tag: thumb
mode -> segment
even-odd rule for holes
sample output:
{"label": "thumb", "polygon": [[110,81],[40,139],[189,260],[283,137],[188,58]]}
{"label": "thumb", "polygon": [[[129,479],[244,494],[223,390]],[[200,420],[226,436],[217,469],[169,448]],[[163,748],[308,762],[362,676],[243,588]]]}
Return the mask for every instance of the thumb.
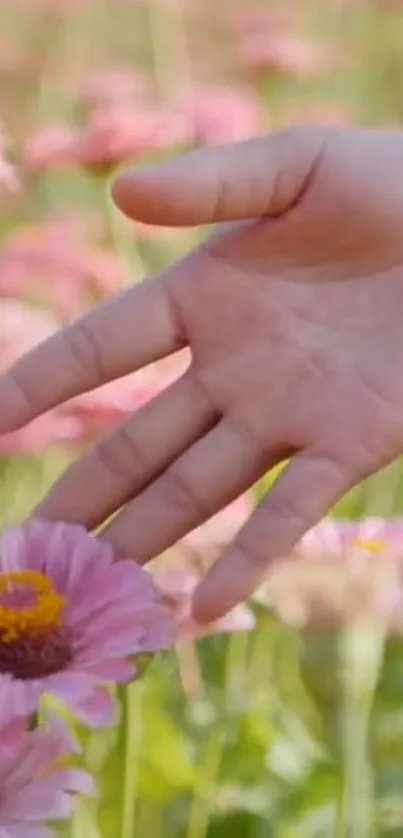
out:
{"label": "thumb", "polygon": [[130,218],[150,224],[169,226],[191,226],[280,215],[296,204],[304,193],[324,149],[327,132],[317,128],[294,128],[241,143],[196,150],[162,164],[130,170],[119,175],[112,187],[112,196],[119,209]]}

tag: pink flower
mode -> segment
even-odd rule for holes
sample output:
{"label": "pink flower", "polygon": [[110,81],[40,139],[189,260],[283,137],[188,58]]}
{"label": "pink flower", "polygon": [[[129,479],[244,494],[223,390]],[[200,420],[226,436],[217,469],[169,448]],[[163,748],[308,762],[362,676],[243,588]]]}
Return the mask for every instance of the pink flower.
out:
{"label": "pink flower", "polygon": [[119,290],[122,280],[120,260],[111,250],[106,250],[90,240],[87,229],[82,229],[76,219],[64,218],[51,218],[40,223],[23,227],[6,238],[0,252],[0,292],[4,296],[16,296],[27,295],[49,307],[49,302],[61,316],[70,318],[80,312],[84,306]]}
{"label": "pink flower", "polygon": [[333,58],[324,47],[306,39],[301,35],[286,31],[276,31],[268,32],[263,29],[259,32],[247,35],[241,40],[240,57],[243,68],[252,76],[271,75],[282,75],[300,78],[309,77],[332,70],[335,63]]}
{"label": "pink flower", "polygon": [[139,101],[144,102],[150,99],[150,79],[144,74],[129,67],[114,65],[96,69],[83,80],[79,93],[80,98],[86,106],[92,108],[100,106],[122,104],[132,104]]}
{"label": "pink flower", "polygon": [[386,519],[379,517],[369,517],[361,521],[341,520],[328,517],[324,519],[307,533],[301,541],[296,550],[296,554],[302,558],[307,555],[319,554],[336,555],[341,559],[350,559],[353,551],[367,550],[367,552],[381,554],[385,552],[399,552],[403,557],[403,519]]}
{"label": "pink flower", "polygon": [[306,534],[291,556],[273,565],[266,583],[256,595],[261,602],[271,604],[285,621],[297,626],[317,629],[356,623],[386,626],[389,630],[402,632],[403,576],[403,519],[390,520],[378,518],[369,518],[361,522],[341,521],[329,518],[325,520]]}
{"label": "pink flower", "polygon": [[50,336],[57,328],[57,323],[48,312],[41,311],[19,300],[3,298],[0,302],[0,370],[3,371],[20,356],[31,349],[37,344]]}
{"label": "pink flower", "polygon": [[28,425],[16,431],[0,436],[0,456],[8,457],[18,454],[35,454],[42,453],[51,447],[73,443],[82,439],[84,435],[81,423],[72,417],[64,415],[62,409],[51,411],[35,420]]}
{"label": "pink flower", "polygon": [[22,157],[22,164],[29,173],[36,174],[56,168],[81,166],[93,175],[106,174],[114,167],[159,149],[189,142],[191,138],[189,122],[182,111],[150,105],[143,96],[130,101],[124,88],[117,97],[113,93],[113,84],[119,80],[110,79],[109,86],[101,93],[101,86],[87,93],[93,104],[83,127],[70,127],[66,125],[50,125],[41,129],[26,142]]}
{"label": "pink flower", "polygon": [[220,619],[208,625],[201,626],[193,619],[191,612],[192,596],[201,578],[195,571],[173,568],[156,574],[155,579],[156,584],[163,597],[165,603],[172,609],[173,619],[177,624],[179,632],[178,643],[182,640],[197,639],[210,635],[252,630],[256,624],[253,611],[244,605],[237,606]]}
{"label": "pink flower", "polygon": [[130,681],[138,675],[135,657],[153,653],[171,646],[174,638],[173,624],[149,574],[132,560],[116,561],[112,547],[95,539],[82,528],[61,523],[51,524],[33,520],[20,527],[4,529],[0,540],[0,727],[17,717],[24,717],[36,711],[42,695],[49,693],[64,701],[81,721],[91,727],[100,727],[111,723],[114,718],[114,702],[105,684]]}
{"label": "pink flower", "polygon": [[[20,301],[12,299],[1,299],[0,304],[0,371],[4,370],[13,363],[16,359],[52,334],[57,327],[56,321],[48,314]],[[66,414],[61,409],[51,411],[16,432],[0,436],[0,454],[36,452],[52,444],[62,443],[75,439],[80,435],[81,426],[76,417]]]}
{"label": "pink flower", "polygon": [[18,721],[1,730],[0,748],[0,838],[49,838],[52,834],[45,826],[45,821],[64,821],[73,813],[74,799],[77,794],[89,795],[93,793],[93,785],[90,776],[84,772],[64,765],[64,759],[80,751],[77,744],[69,735],[62,724],[55,721],[31,731],[27,731],[23,722]]}
{"label": "pink flower", "polygon": [[205,90],[194,90],[194,99],[188,107],[189,120],[194,136],[194,141],[198,144],[215,144],[240,141],[250,138],[259,131],[260,123],[260,103],[252,90],[239,88],[235,89],[228,87],[215,87]]}
{"label": "pink flower", "polygon": [[0,184],[5,187],[10,192],[17,192],[19,188],[19,182],[15,168],[9,161],[7,157],[7,139],[0,125]]}
{"label": "pink flower", "polygon": [[181,115],[176,116],[161,109],[137,104],[131,107],[126,104],[109,103],[94,108],[87,125],[80,133],[76,142],[73,155],[76,163],[94,174],[107,173],[111,168],[159,149],[181,142],[186,128]]}
{"label": "pink flower", "polygon": [[77,130],[63,124],[51,124],[39,130],[28,139],[23,150],[22,163],[24,167],[28,172],[36,174],[73,163],[75,146],[78,134]]}

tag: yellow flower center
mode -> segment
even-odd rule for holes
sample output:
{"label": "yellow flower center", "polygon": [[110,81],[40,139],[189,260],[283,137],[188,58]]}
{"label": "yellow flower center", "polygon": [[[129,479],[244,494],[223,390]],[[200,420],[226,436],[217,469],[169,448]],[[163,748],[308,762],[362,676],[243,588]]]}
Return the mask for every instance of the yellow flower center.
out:
{"label": "yellow flower center", "polygon": [[4,644],[12,644],[22,639],[40,637],[48,634],[60,627],[62,611],[65,604],[65,598],[54,589],[49,578],[41,573],[33,571],[0,573],[0,642]]}
{"label": "yellow flower center", "polygon": [[373,555],[380,555],[385,552],[386,546],[382,540],[378,539],[358,539],[360,538],[354,540],[352,546],[357,549],[366,551]]}

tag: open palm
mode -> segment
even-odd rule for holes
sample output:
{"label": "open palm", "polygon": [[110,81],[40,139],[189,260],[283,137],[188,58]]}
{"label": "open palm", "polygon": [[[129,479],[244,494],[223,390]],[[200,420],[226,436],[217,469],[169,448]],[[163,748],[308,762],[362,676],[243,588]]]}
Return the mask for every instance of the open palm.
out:
{"label": "open palm", "polygon": [[63,400],[189,345],[193,362],[182,377],[101,442],[63,476],[36,513],[93,527],[121,508],[104,532],[124,552],[146,562],[235,498],[274,465],[287,458],[289,463],[230,549],[211,570],[195,597],[196,616],[203,621],[218,616],[252,591],[263,579],[270,561],[288,553],[298,539],[352,486],[396,457],[403,448],[403,331],[401,324],[403,305],[403,138],[400,134],[358,131],[330,132],[302,129],[208,152],[198,151],[164,166],[122,175],[114,189],[116,203],[131,217],[163,225],[218,224],[205,243],[163,274],[95,310],[28,355],[0,379],[1,431],[8,431]]}

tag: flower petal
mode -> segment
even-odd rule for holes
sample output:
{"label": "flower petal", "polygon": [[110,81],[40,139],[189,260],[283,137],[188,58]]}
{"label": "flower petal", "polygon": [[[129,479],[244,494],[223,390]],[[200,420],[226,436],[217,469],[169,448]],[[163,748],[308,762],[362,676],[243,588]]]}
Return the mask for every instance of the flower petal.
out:
{"label": "flower petal", "polygon": [[101,687],[92,690],[92,694],[86,699],[78,704],[75,708],[75,712],[77,719],[92,729],[96,729],[110,726],[116,723],[117,706],[113,698],[107,690]]}
{"label": "flower petal", "polygon": [[0,676],[0,729],[13,719],[17,717],[26,717],[32,714],[37,709],[40,693],[40,688],[38,683],[30,680],[22,681],[13,678],[9,676]]}

